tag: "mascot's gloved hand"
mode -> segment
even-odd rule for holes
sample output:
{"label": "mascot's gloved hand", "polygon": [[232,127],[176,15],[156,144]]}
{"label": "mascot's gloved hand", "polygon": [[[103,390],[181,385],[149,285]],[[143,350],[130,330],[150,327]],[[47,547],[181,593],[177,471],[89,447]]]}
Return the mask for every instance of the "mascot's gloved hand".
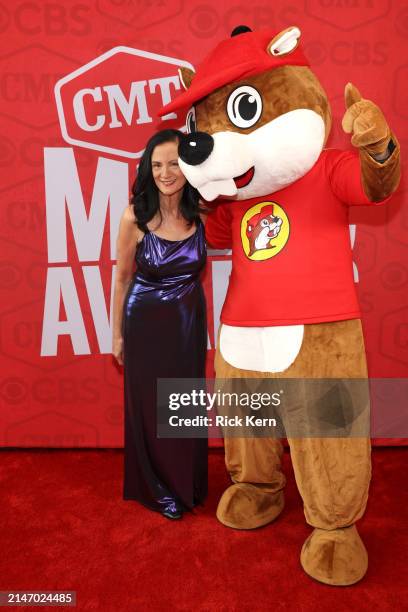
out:
{"label": "mascot's gloved hand", "polygon": [[366,150],[370,155],[379,161],[385,160],[391,154],[388,150],[388,146],[391,139],[391,132],[387,122],[380,108],[371,101],[362,98],[360,93],[356,87],[348,82],[345,88],[345,104],[347,109],[342,121],[343,130],[347,133],[353,133],[351,140],[353,146]]}

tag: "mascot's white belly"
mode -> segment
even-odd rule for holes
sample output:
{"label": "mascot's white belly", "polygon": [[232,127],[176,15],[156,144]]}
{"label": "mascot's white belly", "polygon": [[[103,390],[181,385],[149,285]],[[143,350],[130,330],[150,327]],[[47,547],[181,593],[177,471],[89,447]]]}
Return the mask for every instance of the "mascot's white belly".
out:
{"label": "mascot's white belly", "polygon": [[303,339],[304,325],[297,325],[270,327],[236,327],[222,324],[220,334],[220,351],[224,360],[236,368],[262,372],[284,372],[294,362],[300,350]]}

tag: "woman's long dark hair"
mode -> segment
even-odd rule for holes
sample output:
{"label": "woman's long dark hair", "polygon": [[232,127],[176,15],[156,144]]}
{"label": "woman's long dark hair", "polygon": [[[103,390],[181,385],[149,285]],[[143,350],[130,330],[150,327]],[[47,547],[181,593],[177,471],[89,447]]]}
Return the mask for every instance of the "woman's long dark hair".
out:
{"label": "woman's long dark hair", "polygon": [[[152,172],[151,159],[154,148],[159,145],[169,142],[180,142],[184,136],[182,132],[174,129],[167,129],[156,133],[149,140],[140,161],[136,178],[132,187],[132,195],[130,202],[133,207],[138,227],[144,232],[148,231],[147,224],[155,215],[158,212],[161,218],[159,198],[159,191],[154,181]],[[190,227],[193,223],[198,221],[199,213],[204,211],[199,204],[199,192],[187,182],[184,187],[180,204],[180,210]]]}

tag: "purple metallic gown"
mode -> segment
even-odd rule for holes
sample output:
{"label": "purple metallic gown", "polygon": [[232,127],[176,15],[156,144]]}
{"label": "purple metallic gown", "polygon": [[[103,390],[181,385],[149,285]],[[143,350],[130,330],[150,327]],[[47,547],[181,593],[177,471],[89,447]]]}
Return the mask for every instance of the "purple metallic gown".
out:
{"label": "purple metallic gown", "polygon": [[161,238],[151,232],[146,233],[136,252],[137,269],[125,300],[123,317],[125,400],[124,498],[137,500],[152,510],[160,511],[170,500],[177,498],[189,509],[204,500],[207,493],[207,439],[173,439],[156,437],[156,378],[204,378],[206,349],[206,309],[204,295],[199,276],[206,262],[206,251],[203,225],[199,220],[195,234],[183,240],[173,241]]}

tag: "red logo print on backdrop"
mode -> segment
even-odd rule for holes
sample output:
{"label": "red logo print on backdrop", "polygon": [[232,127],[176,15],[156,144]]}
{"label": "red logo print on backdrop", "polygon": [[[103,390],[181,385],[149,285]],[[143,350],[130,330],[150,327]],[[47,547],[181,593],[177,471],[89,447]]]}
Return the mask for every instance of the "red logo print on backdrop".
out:
{"label": "red logo print on backdrop", "polygon": [[67,143],[128,158],[138,158],[142,155],[144,146],[155,128],[163,128],[170,119],[177,119],[177,127],[184,126],[185,117],[173,113],[157,119],[159,109],[174,98],[180,88],[180,82],[177,70],[179,66],[192,68],[189,62],[128,47],[116,47],[59,80],[54,88],[62,136]]}

